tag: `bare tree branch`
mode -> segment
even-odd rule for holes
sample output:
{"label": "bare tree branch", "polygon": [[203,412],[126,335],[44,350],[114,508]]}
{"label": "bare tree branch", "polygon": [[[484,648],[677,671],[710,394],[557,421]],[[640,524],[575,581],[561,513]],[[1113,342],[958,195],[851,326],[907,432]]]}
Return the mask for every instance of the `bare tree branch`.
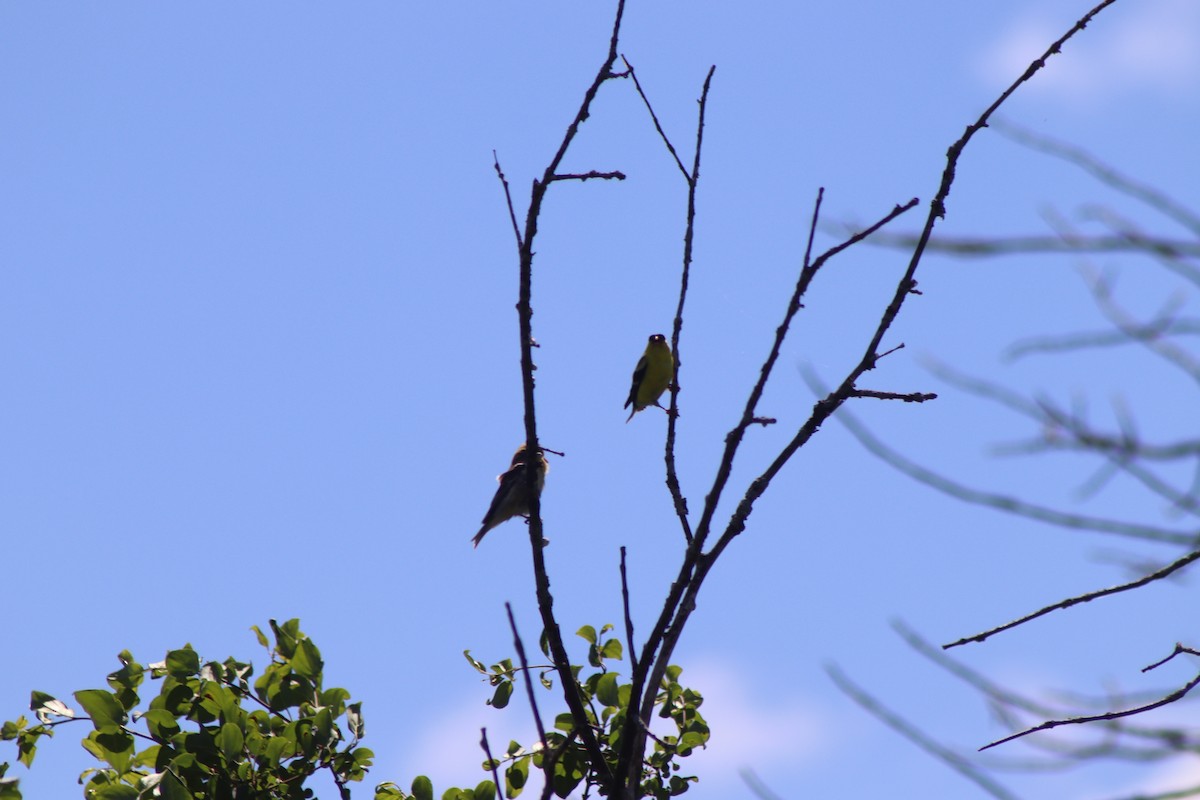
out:
{"label": "bare tree branch", "polygon": [[979,749],[983,751],[1039,731],[1047,730],[1066,725],[1080,724],[1118,719],[1146,712],[1175,702],[1183,698],[1194,688],[1200,684],[1200,674],[1183,686],[1160,700],[1151,703],[1121,711],[1109,712],[1097,715],[1052,720],[992,742]]}
{"label": "bare tree branch", "polygon": [[[532,353],[532,279],[533,247],[545,194],[555,179],[558,168],[584,121],[589,117],[592,102],[603,83],[612,78],[612,67],[616,60],[625,0],[618,0],[607,56],[598,70],[565,134],[557,151],[546,168],[541,179],[533,181],[523,237],[519,237],[519,297],[517,303],[526,442],[527,452],[537,452],[538,444]],[[538,604],[549,649],[559,677],[564,697],[594,771],[606,784],[613,785],[614,777],[589,722],[553,610],[553,598],[543,556],[543,536],[539,494],[534,487],[538,474],[537,470],[525,470],[530,500],[529,531]]]}
{"label": "bare tree branch", "polygon": [[481,729],[481,735],[480,746],[484,750],[487,760],[492,772],[497,796],[497,800],[505,800],[503,790],[503,785],[500,781],[498,773],[498,761],[493,758],[488,741],[486,726]]}
{"label": "bare tree branch", "polygon": [[510,603],[506,602],[505,607],[514,641],[514,644],[523,673],[524,680],[527,690],[528,699],[538,732],[543,751],[549,754],[550,749],[546,737],[545,728],[542,721],[537,703],[525,649],[521,638],[518,632],[515,620]]}

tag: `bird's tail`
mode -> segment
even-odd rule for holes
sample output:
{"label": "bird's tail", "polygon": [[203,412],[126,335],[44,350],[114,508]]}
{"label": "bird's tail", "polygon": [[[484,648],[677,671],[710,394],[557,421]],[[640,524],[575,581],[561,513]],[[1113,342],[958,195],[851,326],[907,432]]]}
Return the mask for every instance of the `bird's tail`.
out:
{"label": "bird's tail", "polygon": [[472,538],[473,546],[475,548],[477,548],[479,544],[489,529],[485,526]]}

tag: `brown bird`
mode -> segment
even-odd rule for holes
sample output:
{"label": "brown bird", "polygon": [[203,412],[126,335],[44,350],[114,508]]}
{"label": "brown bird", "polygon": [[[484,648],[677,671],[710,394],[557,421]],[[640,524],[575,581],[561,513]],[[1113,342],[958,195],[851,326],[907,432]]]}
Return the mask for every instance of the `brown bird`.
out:
{"label": "brown bird", "polygon": [[[482,526],[472,540],[476,548],[488,531],[515,516],[528,517],[531,501],[527,481],[526,470],[529,465],[526,458],[526,444],[521,444],[513,455],[509,469],[497,477],[499,486],[487,512],[482,521]],[[536,471],[534,491],[540,496],[549,466],[540,447],[531,467]]]}

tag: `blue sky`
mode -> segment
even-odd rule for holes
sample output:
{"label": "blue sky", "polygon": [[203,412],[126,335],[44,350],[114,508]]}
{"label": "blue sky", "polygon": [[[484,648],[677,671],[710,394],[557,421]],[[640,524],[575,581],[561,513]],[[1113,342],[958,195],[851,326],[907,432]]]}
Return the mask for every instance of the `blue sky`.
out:
{"label": "blue sky", "polygon": [[[248,626],[297,616],[325,653],[329,680],[363,700],[375,782],[431,774],[437,789],[479,781],[478,727],[532,741],[522,710],[494,712],[462,649],[490,663],[511,653],[504,601],[531,640],[538,630],[523,526],[508,522],[473,552],[469,542],[522,430],[517,346],[515,245],[491,157],[497,151],[523,213],[529,182],[548,162],[605,52],[613,13],[608,3],[111,4],[51,2],[0,5],[0,100],[7,112],[0,134],[0,366],[5,376],[0,492],[8,605],[0,707],[6,720],[24,712],[31,688],[59,695],[100,684],[124,647],[145,663],[188,641],[209,658],[260,657]],[[836,424],[828,424],[779,477],[711,578],[675,660],[706,701],[714,742],[694,759],[700,799],[745,795],[737,769],[751,767],[783,797],[979,796],[975,789],[874,722],[835,690],[821,668],[831,661],[943,741],[971,748],[1005,733],[976,698],[908,650],[887,627],[898,616],[938,643],[972,633],[1062,597],[1126,579],[1106,553],[1169,560],[1175,552],[1073,534],[964,507],[926,491],[872,459]],[[707,67],[717,65],[709,106],[691,293],[685,317],[679,455],[684,492],[699,509],[722,448],[794,282],[816,187],[825,186],[827,222],[864,222],[937,187],[947,147],[1027,64],[1089,7],[1076,1],[696,4],[680,8],[632,0],[621,42],[678,148],[691,159],[696,101]],[[543,499],[556,608],[565,630],[619,620],[618,546],[628,546],[636,625],[648,628],[683,549],[662,480],[663,415],[653,408],[624,424],[629,375],[649,333],[669,331],[677,295],[685,189],[629,82],[607,83],[564,168],[625,171],[628,181],[555,185],[542,218],[534,270],[540,428],[544,444],[558,450]],[[1076,508],[1164,523],[1162,508],[1120,482],[1085,504],[1076,493],[1091,469],[1078,461],[996,459],[988,448],[1030,432],[991,406],[942,386],[919,365],[923,356],[1062,399],[1085,395],[1101,421],[1116,397],[1136,408],[1147,435],[1178,433],[1180,378],[1134,352],[1004,363],[1002,349],[1022,336],[1099,327],[1075,260],[1038,257],[967,263],[931,258],[886,345],[906,344],[863,381],[871,389],[943,393],[923,407],[862,401],[850,409],[902,452],[969,482]],[[1186,0],[1121,0],[1004,108],[1006,119],[1079,145],[1195,206],[1200,98],[1200,10]],[[1191,677],[1184,664],[1147,678],[1138,672],[1192,632],[1171,615],[1187,586],[1174,584],[1055,616],[962,654],[971,665],[1028,690],[1161,687]],[[809,296],[762,408],[781,425],[749,434],[732,485],[743,487],[772,457],[813,405],[800,365],[836,381],[859,357],[905,259],[884,249],[857,247],[832,262]],[[1068,167],[985,131],[962,158],[943,233],[1045,233],[1045,217],[1100,202],[1149,225],[1153,218]],[[1025,798],[1102,798],[1168,778],[1148,772],[1095,771],[1011,781]],[[20,776],[28,797],[77,797],[76,774],[92,764],[68,728]],[[1174,289],[1152,266],[1103,257],[1094,267],[1126,265],[1119,284],[1130,307],[1148,313]]]}

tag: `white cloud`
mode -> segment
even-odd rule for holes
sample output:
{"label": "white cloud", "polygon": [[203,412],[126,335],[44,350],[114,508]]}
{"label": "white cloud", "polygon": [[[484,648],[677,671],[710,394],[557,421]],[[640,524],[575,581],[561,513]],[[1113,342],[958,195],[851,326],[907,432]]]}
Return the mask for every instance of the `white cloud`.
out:
{"label": "white cloud", "polygon": [[[831,723],[796,698],[780,702],[765,691],[757,698],[747,692],[747,679],[728,664],[710,661],[686,668],[680,682],[705,696],[701,710],[715,735],[707,747],[684,760],[684,774],[698,774],[703,781],[687,794],[702,798],[725,796],[722,792],[736,790],[740,796],[746,793],[739,771],[746,767],[762,773],[781,765],[794,769],[818,758],[829,743]],[[535,734],[521,685],[508,708],[500,711],[483,706],[478,696],[450,701],[434,722],[391,746],[377,749],[377,764],[371,775],[379,780],[396,780],[407,790],[407,782],[420,773],[431,777],[437,797],[449,786],[472,786],[488,777],[478,768],[485,758],[479,744],[480,728],[486,726],[494,755],[502,752],[512,738],[530,747]],[[552,715],[557,704],[539,689],[539,704],[544,715]],[[653,730],[666,730],[657,718]]]}
{"label": "white cloud", "polygon": [[1182,755],[1181,760],[1153,769],[1144,777],[1115,790],[1110,781],[1103,789],[1097,788],[1095,797],[1126,796],[1132,797],[1141,796],[1159,796],[1200,785],[1200,764]]}
{"label": "white cloud", "polygon": [[[1172,94],[1200,88],[1200,4],[1192,0],[1149,0],[1123,8],[1119,5],[1102,15],[1067,44],[1061,54],[1049,60],[1027,91],[1058,97],[1064,100],[1090,102],[1132,92],[1158,92]],[[1052,20],[1042,11],[1018,20],[981,53],[976,67],[981,77],[994,86],[1009,84],[1067,28],[1063,19]]]}
{"label": "white cloud", "polygon": [[[407,782],[421,773],[432,780],[436,797],[451,786],[472,787],[491,776],[480,769],[485,756],[480,744],[481,729],[486,727],[490,747],[494,756],[501,756],[512,739],[529,748],[536,739],[535,727],[532,723],[523,686],[519,684],[508,708],[498,710],[484,705],[482,698],[487,696],[487,688],[469,698],[450,702],[432,724],[412,734],[395,765],[380,765],[375,772],[380,776],[387,775],[407,789]],[[551,706],[545,699],[539,688],[539,703],[543,706]],[[549,726],[553,720],[543,720]]]}
{"label": "white cloud", "polygon": [[689,757],[684,765],[684,774],[698,774],[702,780],[694,792],[699,797],[729,796],[727,792],[736,790],[739,797],[747,794],[739,772],[747,768],[759,773],[766,773],[774,766],[787,766],[793,774],[806,763],[814,763],[829,747],[837,726],[811,706],[806,705],[797,697],[781,700],[765,690],[760,697],[752,697],[747,690],[747,678],[727,664],[709,660],[687,668],[681,677],[681,683],[700,692],[705,700],[700,709],[714,734],[707,748]]}

